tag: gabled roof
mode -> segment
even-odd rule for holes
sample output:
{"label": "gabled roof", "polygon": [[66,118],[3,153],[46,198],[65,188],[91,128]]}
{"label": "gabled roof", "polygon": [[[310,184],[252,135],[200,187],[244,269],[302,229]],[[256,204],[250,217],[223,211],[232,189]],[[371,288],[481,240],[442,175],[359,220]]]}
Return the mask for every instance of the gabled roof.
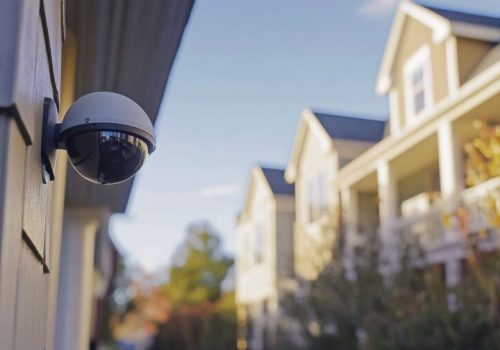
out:
{"label": "gabled roof", "polygon": [[282,169],[270,168],[261,166],[261,169],[264,175],[266,180],[269,185],[272,192],[277,195],[294,195],[294,185],[290,184],[286,181],[284,175],[286,170]]}
{"label": "gabled roof", "polygon": [[420,4],[420,5],[441,16],[452,22],[457,22],[466,23],[483,26],[493,27],[500,28],[500,17],[473,13],[460,11],[453,9],[447,9],[428,5],[424,4]]}
{"label": "gabled roof", "polygon": [[433,35],[432,39],[434,43],[441,43],[452,35],[486,41],[495,42],[500,41],[500,18],[496,16],[491,16],[430,6],[416,3],[408,0],[404,0],[399,5],[388,39],[380,68],[376,89],[377,93],[382,95],[387,93],[392,85],[392,67],[398,52],[398,49],[407,18],[411,18],[418,21],[432,30]]}
{"label": "gabled roof", "polygon": [[337,115],[313,112],[316,117],[320,122],[323,127],[332,139],[342,139],[373,142],[378,142],[383,138],[386,121],[377,120],[341,115]]}
{"label": "gabled roof", "polygon": [[328,114],[313,111],[309,109],[305,109],[302,113],[302,115],[290,158],[285,173],[285,179],[289,182],[295,182],[296,171],[301,155],[306,136],[310,128],[316,130],[318,135],[324,135],[324,143],[333,148],[333,140],[350,140],[377,143],[384,137],[385,126],[386,122],[378,120],[342,115],[344,114]]}
{"label": "gabled roof", "polygon": [[245,200],[243,208],[239,214],[237,220],[239,223],[246,215],[246,214],[251,207],[257,184],[262,184],[269,189],[269,195],[275,198],[278,196],[289,196],[293,198],[294,194],[294,185],[287,183],[284,176],[285,171],[282,169],[266,167],[259,165],[257,165],[252,168],[249,181],[246,192]]}

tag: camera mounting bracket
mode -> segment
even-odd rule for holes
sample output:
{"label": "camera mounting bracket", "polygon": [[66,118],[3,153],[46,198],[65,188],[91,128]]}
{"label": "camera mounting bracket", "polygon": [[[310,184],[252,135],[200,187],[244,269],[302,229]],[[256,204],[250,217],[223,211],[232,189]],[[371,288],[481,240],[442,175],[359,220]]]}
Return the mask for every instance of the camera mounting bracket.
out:
{"label": "camera mounting bracket", "polygon": [[42,133],[41,158],[42,162],[42,181],[45,185],[50,181],[55,180],[55,170],[57,151],[57,147],[56,143],[59,126],[58,121],[58,112],[57,107],[53,99],[45,97],[43,106]]}

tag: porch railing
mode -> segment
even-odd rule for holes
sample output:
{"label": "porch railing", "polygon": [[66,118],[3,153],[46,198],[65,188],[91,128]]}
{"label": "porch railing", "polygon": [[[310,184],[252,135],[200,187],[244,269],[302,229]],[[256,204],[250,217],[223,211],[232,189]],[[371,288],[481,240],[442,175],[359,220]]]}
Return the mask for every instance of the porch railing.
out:
{"label": "porch railing", "polygon": [[463,191],[462,196],[462,203],[467,212],[467,219],[468,231],[471,233],[477,233],[489,230],[498,226],[495,222],[495,216],[499,207],[500,209],[500,178],[497,177],[476,186],[470,188]]}
{"label": "porch railing", "polygon": [[443,223],[443,217],[444,211],[441,206],[435,205],[426,213],[416,215],[409,218],[402,218],[397,221],[394,226],[394,229],[399,237],[403,239],[407,243],[412,243],[416,241],[423,246],[427,246],[428,245],[443,235],[446,229]]}
{"label": "porch railing", "polygon": [[[463,191],[455,204],[447,203],[441,203],[433,205],[428,212],[408,218],[401,218],[395,222],[393,228],[398,237],[402,238],[411,242],[417,240],[423,246],[427,246],[443,236],[447,230],[465,227],[469,233],[478,233],[496,228],[500,226],[500,222],[497,222],[495,215],[500,211],[500,177],[497,177]],[[457,214],[461,207],[463,217],[459,218]]]}

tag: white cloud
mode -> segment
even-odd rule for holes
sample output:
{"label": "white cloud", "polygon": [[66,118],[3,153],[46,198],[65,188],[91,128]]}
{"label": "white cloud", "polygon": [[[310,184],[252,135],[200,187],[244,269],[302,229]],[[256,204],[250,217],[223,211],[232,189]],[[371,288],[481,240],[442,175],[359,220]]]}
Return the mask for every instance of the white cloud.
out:
{"label": "white cloud", "polygon": [[212,197],[224,197],[238,195],[241,191],[241,187],[235,184],[223,184],[219,185],[211,186],[201,189],[200,194],[203,197],[211,198]]}
{"label": "white cloud", "polygon": [[359,9],[359,13],[364,16],[368,17],[377,18],[384,17],[392,13],[393,10],[399,1],[400,0],[365,0]]}

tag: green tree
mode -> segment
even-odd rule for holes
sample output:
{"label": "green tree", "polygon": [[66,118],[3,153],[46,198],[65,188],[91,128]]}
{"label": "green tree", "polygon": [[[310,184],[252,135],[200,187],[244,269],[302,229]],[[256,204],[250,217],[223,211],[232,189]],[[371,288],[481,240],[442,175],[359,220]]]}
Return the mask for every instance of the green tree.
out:
{"label": "green tree", "polygon": [[174,305],[196,305],[205,302],[215,302],[221,297],[221,286],[223,281],[226,277],[233,263],[232,259],[229,258],[223,254],[219,238],[207,224],[195,224],[190,226],[187,231],[186,240],[175,255],[174,262],[170,272],[169,282],[166,286],[166,291],[169,298]]}
{"label": "green tree", "polygon": [[[370,350],[482,350],[500,349],[500,330],[498,320],[490,317],[492,305],[496,305],[495,299],[478,279],[478,275],[473,272],[466,274],[460,283],[452,288],[446,288],[440,266],[424,265],[417,267],[414,263],[422,252],[414,245],[408,245],[401,255],[400,270],[386,279],[379,274],[380,250],[375,239],[358,248],[355,255],[355,278],[348,279],[340,263],[334,261],[327,266],[315,281],[305,285],[297,295],[290,296],[286,303],[287,315],[293,322],[303,344],[285,342],[282,348],[291,349],[325,350],[329,349]],[[499,271],[498,256],[482,256],[482,277],[497,282]],[[450,296],[454,299],[454,307],[450,307]]]}
{"label": "green tree", "polygon": [[205,318],[203,330],[201,338],[201,348],[204,350],[227,350],[234,349],[237,341],[237,325],[235,299],[235,295],[234,291],[224,295],[213,307]]}
{"label": "green tree", "polygon": [[167,322],[160,327],[158,334],[150,349],[205,350],[234,349],[236,344],[236,314],[234,296],[234,292],[224,293],[223,288],[223,281],[227,278],[234,262],[222,252],[220,241],[213,229],[207,224],[194,224],[188,227],[185,240],[174,256],[174,260],[170,272],[169,280],[164,289],[168,298],[172,304],[171,314]]}

